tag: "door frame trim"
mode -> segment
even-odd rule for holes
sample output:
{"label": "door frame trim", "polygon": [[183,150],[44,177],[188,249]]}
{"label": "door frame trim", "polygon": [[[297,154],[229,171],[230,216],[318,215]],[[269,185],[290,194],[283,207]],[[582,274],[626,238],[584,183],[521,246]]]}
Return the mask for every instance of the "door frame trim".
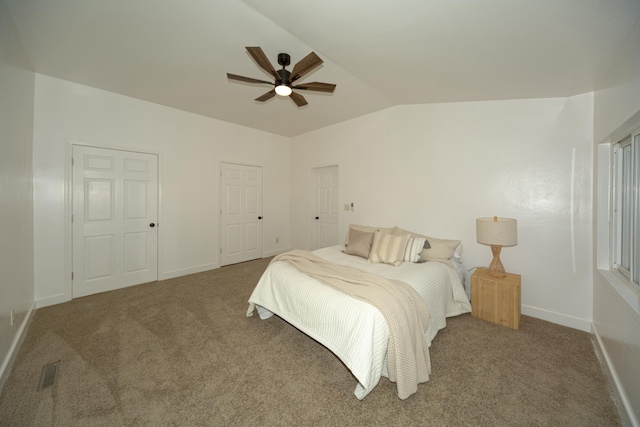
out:
{"label": "door frame trim", "polygon": [[[338,207],[340,207],[341,187],[340,172],[341,168],[339,162],[328,162],[326,163],[310,165],[309,167],[308,184],[308,201],[307,205],[308,229],[307,239],[308,237],[307,248],[309,249],[315,246],[315,232],[314,225],[316,196],[315,191],[315,178],[316,170],[322,168],[335,166],[338,171]],[[338,208],[338,229],[340,230],[342,223],[342,211]]]}
{"label": "door frame trim", "polygon": [[[158,159],[157,179],[158,213],[158,217],[157,221],[159,225],[163,223],[162,210],[162,161],[164,158],[161,151],[114,145],[110,146],[71,139],[66,139],[65,144],[65,175],[64,198],[64,233],[65,237],[64,246],[65,250],[64,259],[65,286],[63,299],[54,303],[64,302],[72,300],[73,294],[73,285],[71,277],[73,266],[73,229],[71,221],[71,217],[73,212],[73,167],[72,162],[73,146],[83,146],[102,149],[106,149],[156,155]],[[157,253],[157,280],[161,280],[163,244],[162,243],[163,227],[159,226],[158,230]]]}
{"label": "door frame trim", "polygon": [[243,161],[238,161],[219,159],[217,166],[217,174],[216,176],[218,180],[217,191],[218,192],[217,199],[218,205],[215,213],[217,216],[218,247],[217,260],[217,265],[222,266],[221,256],[222,254],[222,216],[221,212],[222,208],[222,164],[224,163],[242,166],[259,167],[262,171],[262,190],[261,195],[262,215],[263,217],[261,231],[261,245],[262,259],[265,255],[265,241],[264,237],[265,231],[265,198],[265,191],[266,187],[265,182],[265,166],[262,164],[254,163]]}

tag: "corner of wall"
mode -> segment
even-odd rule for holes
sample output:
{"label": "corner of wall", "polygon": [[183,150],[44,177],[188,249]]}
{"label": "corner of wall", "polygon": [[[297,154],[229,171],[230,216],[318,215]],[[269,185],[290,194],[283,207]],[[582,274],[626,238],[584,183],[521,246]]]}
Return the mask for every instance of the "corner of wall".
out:
{"label": "corner of wall", "polygon": [[594,349],[604,371],[611,385],[612,397],[617,407],[622,419],[624,425],[638,426],[640,425],[635,415],[631,404],[625,391],[624,386],[617,373],[601,336],[598,332],[596,325],[594,323],[590,332],[594,338],[593,341]]}
{"label": "corner of wall", "polygon": [[23,318],[11,344],[9,351],[5,356],[0,367],[0,393],[11,372],[12,367],[22,343],[27,335],[28,327],[32,319],[35,312],[35,302],[34,300]]}

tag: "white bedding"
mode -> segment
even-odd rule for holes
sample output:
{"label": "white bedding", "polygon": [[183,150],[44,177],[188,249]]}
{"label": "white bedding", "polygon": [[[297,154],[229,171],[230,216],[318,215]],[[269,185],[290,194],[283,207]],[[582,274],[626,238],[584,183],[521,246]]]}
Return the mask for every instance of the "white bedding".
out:
{"label": "white bedding", "polygon": [[[277,262],[270,265],[261,278],[249,299],[249,309],[246,316],[251,316],[255,305],[262,320],[276,314],[328,348],[348,367],[359,382],[354,392],[358,399],[363,399],[377,384],[382,375],[386,376],[386,354],[388,335],[387,323],[381,313],[371,305],[324,285],[283,262]],[[446,326],[446,318],[472,311],[469,300],[456,270],[438,262],[414,263],[405,262],[396,267],[385,264],[374,264],[363,258],[342,253],[343,245],[314,250],[316,255],[336,263],[361,269],[387,278],[401,280],[414,287],[426,302],[431,318],[426,334],[429,346],[438,331]]]}

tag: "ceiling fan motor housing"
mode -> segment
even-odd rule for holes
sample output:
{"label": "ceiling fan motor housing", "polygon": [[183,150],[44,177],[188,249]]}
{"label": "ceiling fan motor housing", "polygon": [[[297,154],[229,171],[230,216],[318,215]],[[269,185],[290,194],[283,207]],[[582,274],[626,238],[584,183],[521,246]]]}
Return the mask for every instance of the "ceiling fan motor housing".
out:
{"label": "ceiling fan motor housing", "polygon": [[284,67],[290,65],[290,55],[286,53],[279,53],[278,56],[278,64],[282,65]]}
{"label": "ceiling fan motor housing", "polygon": [[275,72],[278,74],[279,78],[276,83],[276,85],[284,84],[285,85],[289,85],[290,81],[289,82],[290,75],[291,73],[287,70],[283,68],[284,69],[278,70]]}

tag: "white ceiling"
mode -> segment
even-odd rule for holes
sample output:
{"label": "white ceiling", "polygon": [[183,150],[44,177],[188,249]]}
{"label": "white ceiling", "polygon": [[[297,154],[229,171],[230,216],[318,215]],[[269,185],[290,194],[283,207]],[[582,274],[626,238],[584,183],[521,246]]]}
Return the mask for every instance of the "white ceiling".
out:
{"label": "white ceiling", "polygon": [[[640,15],[640,0],[327,0],[312,2],[291,0],[4,0],[36,72],[285,136],[293,136],[398,104],[560,97],[592,91],[597,76],[605,70]],[[303,92],[310,105],[298,109],[290,99],[276,97],[262,104],[253,99],[271,89],[266,85],[255,85],[227,80],[226,72],[267,80],[271,79],[245,51],[245,46],[261,46],[276,69],[278,52],[290,53],[292,65],[313,50],[324,60],[324,64],[299,82],[319,81],[338,84],[334,94]]]}

